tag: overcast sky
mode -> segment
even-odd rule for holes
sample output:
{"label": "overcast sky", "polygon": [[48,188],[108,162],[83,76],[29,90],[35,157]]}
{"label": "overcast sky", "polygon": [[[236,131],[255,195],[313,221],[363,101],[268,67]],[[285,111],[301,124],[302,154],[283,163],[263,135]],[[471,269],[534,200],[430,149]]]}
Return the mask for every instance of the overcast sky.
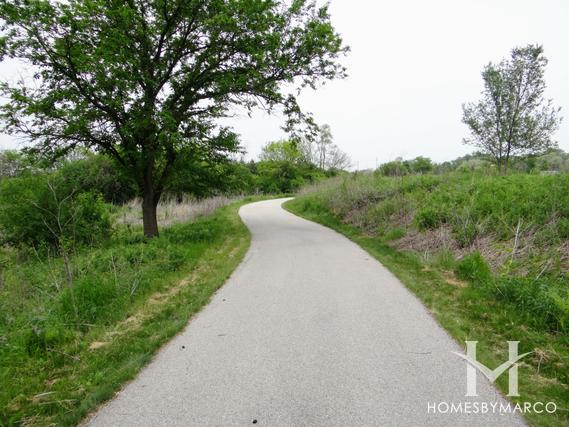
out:
{"label": "overcast sky", "polygon": [[[546,73],[547,94],[567,117],[556,134],[560,147],[569,151],[569,6],[568,0],[415,0],[411,1],[331,0],[332,21],[351,51],[344,61],[350,76],[344,80],[331,82],[314,92],[305,92],[300,98],[301,107],[313,113],[317,123],[330,125],[336,143],[350,155],[356,168],[368,168],[397,157],[410,158],[423,155],[438,161],[449,160],[473,150],[460,142],[468,131],[461,121],[461,103],[478,100],[482,88],[481,69],[490,61],[496,62],[508,55],[512,47],[535,43],[543,44],[549,62]],[[230,121],[241,136],[250,158],[256,158],[263,143],[287,136],[279,129],[283,119],[258,113],[252,117],[240,116]],[[13,148],[15,144],[12,137],[0,135],[0,148]],[[0,71],[1,78],[15,73],[13,65],[1,64]]]}
{"label": "overcast sky", "polygon": [[[315,92],[307,93],[300,98],[302,107],[313,113],[318,123],[329,123],[337,144],[352,157],[355,167],[368,168],[397,157],[410,158],[423,154],[437,161],[449,160],[474,150],[461,142],[468,129],[461,123],[462,103],[477,100],[482,89],[481,71],[485,64],[498,61],[509,54],[512,47],[532,43],[542,44],[549,62],[546,73],[547,94],[567,117],[556,134],[560,147],[569,150],[569,0],[536,0],[532,1],[510,0],[417,0],[411,1],[331,0],[331,11],[334,25],[352,50],[344,61],[350,76],[345,80],[332,82]],[[258,114],[251,119],[244,117],[232,121],[252,157],[256,156],[264,142],[284,136],[280,129],[281,120]]]}

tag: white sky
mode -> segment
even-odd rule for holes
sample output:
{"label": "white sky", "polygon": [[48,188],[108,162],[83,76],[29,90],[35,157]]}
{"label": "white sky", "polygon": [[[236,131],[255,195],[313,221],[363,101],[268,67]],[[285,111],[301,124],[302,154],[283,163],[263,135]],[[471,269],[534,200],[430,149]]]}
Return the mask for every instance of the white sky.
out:
{"label": "white sky", "polygon": [[[461,121],[461,103],[477,100],[482,87],[481,70],[489,61],[498,61],[509,54],[512,47],[533,43],[543,44],[549,62],[546,73],[547,94],[567,117],[556,134],[560,147],[569,151],[569,0],[389,0],[331,0],[331,11],[334,25],[352,50],[344,60],[349,76],[346,80],[330,82],[315,92],[305,92],[300,98],[301,107],[313,113],[318,124],[329,123],[336,143],[351,156],[355,167],[368,168],[400,156],[408,158],[424,155],[439,161],[448,160],[474,150],[460,142],[468,131]],[[248,158],[256,158],[263,143],[287,136],[279,129],[283,118],[267,116],[260,112],[250,118],[245,115],[230,120],[248,151]],[[0,78],[12,77],[16,71],[13,64],[0,64]],[[13,137],[0,135],[0,149],[18,146]]]}
{"label": "white sky", "polygon": [[[313,113],[318,123],[329,123],[336,143],[351,156],[355,167],[368,168],[401,156],[408,159],[422,154],[438,161],[449,160],[474,150],[460,143],[468,131],[461,121],[462,103],[477,100],[482,89],[481,71],[484,65],[508,56],[512,47],[532,43],[543,44],[549,62],[546,73],[547,94],[567,117],[556,134],[560,147],[569,150],[569,0],[528,0],[392,0],[388,1],[366,0],[331,0],[331,11],[334,25],[352,50],[344,61],[350,75],[346,80],[332,82],[315,92],[303,94],[300,99],[302,107]],[[253,158],[265,142],[285,136],[280,130],[280,120],[260,113],[249,119],[245,117],[232,121]]]}

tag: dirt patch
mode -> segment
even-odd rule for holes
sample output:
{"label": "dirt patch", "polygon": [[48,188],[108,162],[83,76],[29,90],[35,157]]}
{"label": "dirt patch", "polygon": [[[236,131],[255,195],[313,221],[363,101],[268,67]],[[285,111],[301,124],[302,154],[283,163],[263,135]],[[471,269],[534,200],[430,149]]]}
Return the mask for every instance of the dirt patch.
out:
{"label": "dirt patch", "polygon": [[91,350],[95,350],[103,347],[109,344],[108,342],[97,341],[93,341],[89,346],[90,351]]}
{"label": "dirt patch", "polygon": [[451,273],[445,273],[444,275],[445,281],[446,283],[456,287],[462,288],[466,288],[468,286],[467,282],[459,280]]}

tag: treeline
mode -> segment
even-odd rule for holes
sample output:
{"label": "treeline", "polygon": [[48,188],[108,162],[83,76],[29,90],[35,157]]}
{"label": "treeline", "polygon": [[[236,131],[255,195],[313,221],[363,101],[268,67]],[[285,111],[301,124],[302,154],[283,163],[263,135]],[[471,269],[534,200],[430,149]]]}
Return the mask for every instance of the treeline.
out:
{"label": "treeline", "polygon": [[[267,144],[259,161],[236,159],[206,164],[194,164],[189,162],[174,172],[172,181],[167,188],[167,194],[174,197],[188,194],[198,198],[202,198],[220,194],[257,194],[286,193],[294,191],[305,184],[340,173],[341,169],[333,168],[322,169],[301,155],[294,154],[290,156],[283,154],[293,143],[289,141],[280,141]],[[107,203],[121,204],[137,197],[137,188],[128,176],[122,173],[113,160],[104,155],[85,151],[74,155],[54,164],[16,150],[0,152],[0,180],[5,183],[7,178],[14,179],[32,175],[49,175],[55,180],[60,180],[77,192],[97,191]]]}
{"label": "treeline", "polygon": [[[0,243],[14,245],[28,245],[32,247],[43,245],[60,248],[72,240],[73,245],[93,242],[104,238],[112,230],[110,215],[121,205],[139,196],[136,183],[108,156],[87,151],[76,152],[57,162],[49,162],[44,158],[20,151],[2,151],[0,155]],[[268,143],[263,149],[259,160],[218,159],[212,162],[187,160],[174,170],[165,192],[167,198],[180,200],[187,196],[199,199],[220,195],[265,194],[277,194],[293,192],[302,186],[341,173],[340,167],[346,167],[348,163],[347,156],[328,141],[324,144],[285,140]]]}
{"label": "treeline", "polygon": [[[431,159],[420,156],[410,160],[404,160],[400,158],[382,164],[377,168],[376,173],[383,176],[399,176],[430,173],[440,174],[450,172],[477,172],[489,175],[499,174],[499,170],[493,158],[486,154],[475,152],[450,161],[435,163]],[[518,156],[512,157],[509,162],[509,171],[521,173],[556,173],[569,172],[569,153],[559,149],[555,148],[538,155]]]}

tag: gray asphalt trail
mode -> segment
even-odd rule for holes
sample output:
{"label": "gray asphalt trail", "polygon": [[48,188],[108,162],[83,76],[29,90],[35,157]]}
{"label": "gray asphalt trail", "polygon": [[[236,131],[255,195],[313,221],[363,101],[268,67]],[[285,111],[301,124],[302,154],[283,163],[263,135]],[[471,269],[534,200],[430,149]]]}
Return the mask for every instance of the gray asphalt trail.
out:
{"label": "gray asphalt trail", "polygon": [[[225,426],[233,425],[300,426],[524,426],[519,416],[491,414],[432,414],[428,410],[429,403],[473,401],[464,397],[466,386],[465,362],[450,352],[462,350],[433,319],[422,305],[390,272],[354,243],[333,231],[283,211],[281,199],[254,203],[241,207],[240,214],[253,234],[251,247],[243,262],[207,307],[192,320],[184,331],[167,344],[141,374],[88,421],[90,426]],[[505,403],[505,399],[479,374],[477,401]]]}

